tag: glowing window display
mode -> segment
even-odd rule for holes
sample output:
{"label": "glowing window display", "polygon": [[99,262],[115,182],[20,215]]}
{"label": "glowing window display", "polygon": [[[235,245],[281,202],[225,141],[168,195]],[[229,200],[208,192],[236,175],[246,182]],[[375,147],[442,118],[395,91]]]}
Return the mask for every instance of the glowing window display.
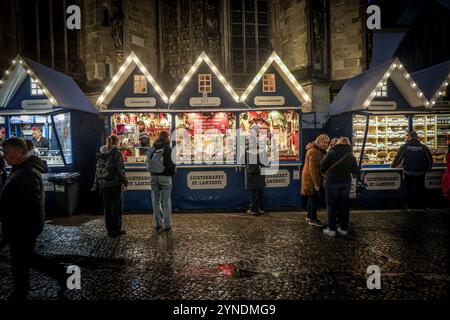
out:
{"label": "glowing window display", "polygon": [[212,85],[211,74],[199,74],[198,77],[198,81],[199,93],[211,93],[212,91]]}
{"label": "glowing window display", "polygon": [[427,145],[432,153],[434,162],[441,163],[445,163],[445,156],[448,149],[448,145],[450,142],[450,115],[415,115],[413,118],[413,129],[417,132],[421,142]]}
{"label": "glowing window display", "polygon": [[[370,116],[367,137],[363,159],[363,164],[390,164],[397,154],[399,147],[405,143],[405,137],[409,129],[408,117],[401,115],[395,116]],[[366,125],[366,116],[354,116],[353,121],[353,140],[355,157],[359,160],[364,140],[364,136]]]}
{"label": "glowing window display", "polygon": [[[240,131],[241,139],[248,135],[250,127],[255,124],[258,126],[260,137],[260,143],[265,143],[267,146],[269,160],[276,162],[275,156],[272,151],[272,140],[278,144],[278,161],[299,161],[299,147],[300,143],[299,134],[299,114],[294,111],[251,111],[240,115]],[[278,136],[278,140],[274,138]]]}
{"label": "glowing window display", "polygon": [[176,155],[178,164],[213,164],[236,163],[236,117],[235,113],[229,112],[222,112],[210,113],[205,112],[203,113],[181,113],[176,116]]}
{"label": "glowing window display", "polygon": [[143,75],[134,75],[134,93],[136,94],[147,93],[147,78]]}
{"label": "glowing window display", "polygon": [[275,74],[264,74],[263,79],[263,92],[276,92],[276,87]]}
{"label": "glowing window display", "polygon": [[171,115],[167,113],[120,113],[112,115],[112,134],[118,136],[120,140],[120,148],[124,156],[126,162],[131,163],[142,163],[146,161],[146,152],[145,148],[151,146],[158,136],[161,131],[166,131],[170,133],[171,127]]}
{"label": "glowing window display", "polygon": [[[32,140],[35,146],[40,152],[42,159],[46,161],[48,166],[64,166],[63,154],[67,165],[72,163],[72,148],[70,124],[70,113],[59,114],[54,116],[54,123],[51,116],[14,116],[10,118],[10,136],[14,136],[26,139]],[[61,144],[61,150],[59,146]]]}

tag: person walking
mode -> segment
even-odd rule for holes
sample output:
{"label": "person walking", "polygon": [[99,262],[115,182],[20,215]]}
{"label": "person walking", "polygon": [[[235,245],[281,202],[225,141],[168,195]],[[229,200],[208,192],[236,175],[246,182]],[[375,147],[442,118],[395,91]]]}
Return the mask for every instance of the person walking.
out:
{"label": "person walking", "polygon": [[450,143],[448,146],[448,150],[446,156],[446,167],[442,180],[442,187],[443,193],[446,198],[450,200]]}
{"label": "person walking", "polygon": [[126,190],[128,183],[125,173],[125,169],[122,154],[119,150],[119,137],[112,135],[107,138],[107,146],[108,152],[97,154],[97,159],[100,161],[104,161],[104,165],[101,170],[98,176],[99,185],[101,189],[104,209],[105,223],[108,235],[113,238],[117,237],[126,233],[122,228],[122,213],[123,191]]}
{"label": "person walking", "polygon": [[172,207],[171,203],[172,177],[175,172],[175,165],[172,159],[172,150],[170,143],[169,135],[167,131],[161,131],[157,139],[147,153],[147,169],[151,174],[150,180],[151,186],[151,197],[152,201],[154,225],[157,230],[169,231],[172,226]]}
{"label": "person walking", "polygon": [[[330,150],[321,161],[320,168],[325,180],[325,191],[327,206],[328,220],[327,227],[322,231],[325,235],[334,237],[337,232],[342,235],[348,235],[348,230],[350,209],[349,206],[349,200],[352,178],[354,174],[359,181],[360,175],[360,171],[356,159],[353,154],[352,147],[348,138],[342,136],[336,145],[330,149]],[[340,224],[337,228],[337,219]]]}
{"label": "person walking", "polygon": [[265,177],[260,170],[264,167],[263,160],[267,160],[267,157],[263,154],[264,150],[259,145],[259,126],[254,122],[251,127],[247,142],[247,149],[245,154],[246,174],[246,187],[249,192],[250,198],[250,209],[247,210],[247,214],[254,215],[265,214],[264,193],[266,185]]}
{"label": "person walking", "polygon": [[314,141],[306,146],[306,153],[305,160],[302,172],[301,191],[301,195],[307,198],[307,214],[306,221],[311,225],[321,227],[322,225],[321,221],[317,218],[317,211],[319,199],[319,193],[323,184],[323,179],[322,174],[320,171],[320,163],[326,153],[331,139],[325,134],[320,134]]}
{"label": "person walking", "polygon": [[0,198],[0,219],[2,223],[2,233],[5,240],[9,244],[13,279],[13,291],[9,298],[11,300],[25,300],[30,288],[30,272],[31,268],[58,281],[60,288],[59,295],[67,289],[67,279],[65,267],[35,252],[36,239],[43,230],[44,224],[45,210],[44,202],[45,194],[41,175],[44,171],[43,161],[34,156],[27,156],[28,150],[26,143],[21,139],[13,137],[6,140],[2,143],[5,161],[13,167],[11,173],[7,180]]}
{"label": "person walking", "polygon": [[423,198],[425,191],[425,173],[431,170],[433,163],[432,155],[428,147],[419,141],[417,133],[414,131],[410,131],[406,137],[406,143],[401,146],[398,151],[396,156],[392,162],[391,167],[396,168],[403,168],[404,179],[405,179],[407,202],[407,208],[412,209],[418,209],[423,207]]}

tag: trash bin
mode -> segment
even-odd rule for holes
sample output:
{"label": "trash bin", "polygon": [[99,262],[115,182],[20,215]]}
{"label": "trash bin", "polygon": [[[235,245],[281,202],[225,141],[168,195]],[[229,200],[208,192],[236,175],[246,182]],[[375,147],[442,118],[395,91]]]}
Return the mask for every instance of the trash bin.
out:
{"label": "trash bin", "polygon": [[69,216],[75,213],[79,203],[79,181],[80,173],[74,172],[76,173],[61,173],[52,175],[48,177],[48,181],[55,185],[55,207],[57,211],[57,216]]}

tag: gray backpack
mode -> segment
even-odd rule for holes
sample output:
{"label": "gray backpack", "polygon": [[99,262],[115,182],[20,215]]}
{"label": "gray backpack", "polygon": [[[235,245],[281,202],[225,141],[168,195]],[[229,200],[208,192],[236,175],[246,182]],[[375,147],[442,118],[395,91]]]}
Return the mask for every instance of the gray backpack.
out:
{"label": "gray backpack", "polygon": [[161,174],[165,170],[163,154],[164,154],[164,149],[156,149],[152,147],[148,149],[147,154],[147,171],[153,174]]}

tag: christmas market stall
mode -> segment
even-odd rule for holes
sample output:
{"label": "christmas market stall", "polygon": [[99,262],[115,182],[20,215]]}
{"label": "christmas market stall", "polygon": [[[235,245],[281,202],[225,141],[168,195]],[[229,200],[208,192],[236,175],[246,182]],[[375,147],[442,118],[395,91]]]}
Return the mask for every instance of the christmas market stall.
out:
{"label": "christmas market stall", "polygon": [[174,137],[177,169],[173,182],[174,191],[172,201],[174,209],[199,209],[232,208],[245,207],[248,203],[245,192],[243,167],[238,164],[237,131],[239,124],[239,112],[240,108],[239,97],[207,55],[203,52],[198,58],[172,94],[169,100],[169,110],[173,114],[175,127]]}
{"label": "christmas market stall", "polygon": [[297,207],[301,206],[300,183],[303,143],[301,120],[301,107],[311,103],[311,99],[276,53],[274,51],[242,95],[241,102],[250,109],[239,113],[240,139],[245,139],[249,132],[249,128],[254,124],[258,126],[260,134],[260,143],[267,145],[271,169],[266,170],[266,186],[265,199],[268,207]]}
{"label": "christmas market stall", "polygon": [[151,210],[150,183],[150,175],[146,170],[146,148],[151,146],[161,131],[171,132],[173,119],[167,108],[168,98],[154,78],[136,55],[131,53],[99,97],[97,103],[101,113],[106,117],[106,133],[118,136],[120,140],[120,149],[124,158],[129,184],[127,190],[124,194],[124,211]]}
{"label": "christmas market stall", "polygon": [[32,140],[35,148],[39,151],[41,157],[47,164],[49,173],[44,175],[45,188],[48,192],[47,203],[51,208],[55,185],[47,180],[48,176],[58,173],[79,173],[80,195],[84,203],[88,204],[90,199],[89,190],[92,186],[95,166],[95,153],[101,144],[102,126],[97,109],[92,105],[72,78],[27,58],[18,55],[13,61],[0,82],[0,138],[17,137]]}
{"label": "christmas market stall", "polygon": [[[357,203],[365,205],[385,205],[390,202],[397,203],[404,200],[405,194],[403,177],[401,168],[391,168],[391,164],[397,153],[398,148],[404,143],[407,132],[413,129],[418,129],[417,125],[424,121],[426,115],[430,114],[431,104],[426,97],[420,86],[407,71],[399,60],[396,58],[371,68],[367,71],[348,80],[332,103],[329,110],[330,116],[327,125],[327,130],[331,137],[346,136],[351,138],[355,155],[362,169],[363,177],[367,187],[357,198]],[[430,194],[439,194],[435,189],[438,178],[435,171],[440,171],[440,157],[434,144],[427,140],[421,140],[433,150],[435,165],[433,170],[427,174],[426,187]],[[423,132],[418,130],[419,134],[423,137]]]}

